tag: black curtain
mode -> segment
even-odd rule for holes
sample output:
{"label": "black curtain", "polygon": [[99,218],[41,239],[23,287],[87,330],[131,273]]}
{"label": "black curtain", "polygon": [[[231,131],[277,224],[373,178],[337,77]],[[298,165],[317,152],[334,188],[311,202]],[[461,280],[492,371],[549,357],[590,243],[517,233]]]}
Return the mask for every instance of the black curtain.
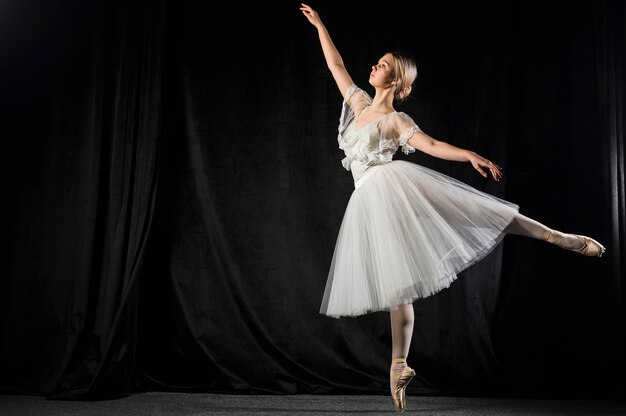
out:
{"label": "black curtain", "polygon": [[[338,320],[318,314],[335,238],[353,185],[351,175],[341,167],[336,138],[341,98],[325,66],[315,31],[298,10],[299,2],[210,5],[202,2],[155,0],[84,2],[66,0],[61,6],[30,0],[8,2],[1,34],[2,111],[5,140],[2,211],[5,224],[0,301],[0,388],[6,392],[44,395],[52,399],[93,399],[146,390],[199,391],[239,393],[386,394],[391,342],[388,313]],[[356,83],[367,89],[368,69],[389,49],[409,50],[419,62],[419,75],[411,99],[401,106],[430,135],[476,151],[506,167],[504,182],[485,181],[469,165],[438,160],[423,154],[396,155],[452,175],[482,190],[520,204],[523,213],[554,228],[594,236],[608,247],[603,258],[588,258],[533,240],[510,235],[489,257],[464,272],[449,289],[415,303],[416,323],[409,360],[418,372],[410,394],[510,395],[626,399],[624,289],[624,70],[626,9],[621,1],[585,1],[556,7],[544,2],[474,2],[452,0],[426,4],[398,1],[386,12],[354,2],[315,1]]]}
{"label": "black curtain", "polygon": [[[162,41],[164,33],[164,4],[148,0],[143,2],[42,4],[13,4],[9,11],[25,14],[14,24],[23,37],[31,36],[31,48],[24,54],[20,40],[9,45],[17,59],[7,62],[15,70],[4,78],[21,106],[11,114],[7,171],[8,185],[8,268],[3,270],[2,369],[3,385],[20,392],[43,391],[56,397],[77,397],[130,390],[137,346],[138,284],[155,209],[161,127]],[[24,25],[34,19],[37,25]]]}

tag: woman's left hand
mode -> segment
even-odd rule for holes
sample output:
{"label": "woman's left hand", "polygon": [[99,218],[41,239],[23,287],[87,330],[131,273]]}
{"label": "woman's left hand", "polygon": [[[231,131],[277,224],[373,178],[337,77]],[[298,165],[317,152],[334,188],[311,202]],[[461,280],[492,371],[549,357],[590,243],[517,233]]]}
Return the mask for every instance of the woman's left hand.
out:
{"label": "woman's left hand", "polygon": [[496,181],[500,180],[502,176],[502,168],[494,163],[474,153],[470,158],[470,161],[475,169],[483,176],[487,179],[488,175],[485,169],[489,170],[491,174]]}

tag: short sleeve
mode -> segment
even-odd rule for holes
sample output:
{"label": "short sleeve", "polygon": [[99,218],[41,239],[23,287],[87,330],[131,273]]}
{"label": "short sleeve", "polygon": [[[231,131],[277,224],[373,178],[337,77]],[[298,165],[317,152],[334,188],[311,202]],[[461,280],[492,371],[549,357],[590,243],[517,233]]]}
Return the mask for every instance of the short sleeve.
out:
{"label": "short sleeve", "polygon": [[396,123],[397,121],[398,137],[398,144],[401,148],[401,151],[406,154],[413,153],[416,149],[407,142],[412,137],[415,132],[422,131],[413,120],[412,118],[405,113],[399,111]]}
{"label": "short sleeve", "polygon": [[339,125],[339,134],[341,135],[346,128],[355,118],[355,114],[359,114],[365,107],[371,103],[372,99],[367,93],[354,84],[352,84],[348,89],[346,93],[342,104],[342,108]]}
{"label": "short sleeve", "polygon": [[365,107],[370,105],[373,99],[363,90],[358,87],[353,83],[346,93],[344,101],[351,107],[355,114],[359,114]]}

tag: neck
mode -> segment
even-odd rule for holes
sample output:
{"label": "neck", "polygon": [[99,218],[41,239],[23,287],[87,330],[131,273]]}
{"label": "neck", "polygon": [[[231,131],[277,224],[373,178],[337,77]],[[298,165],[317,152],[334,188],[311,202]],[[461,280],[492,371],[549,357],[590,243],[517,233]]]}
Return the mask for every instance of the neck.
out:
{"label": "neck", "polygon": [[372,101],[371,108],[376,111],[389,112],[394,111],[393,103],[394,97],[391,88],[379,89],[377,87],[375,95]]}

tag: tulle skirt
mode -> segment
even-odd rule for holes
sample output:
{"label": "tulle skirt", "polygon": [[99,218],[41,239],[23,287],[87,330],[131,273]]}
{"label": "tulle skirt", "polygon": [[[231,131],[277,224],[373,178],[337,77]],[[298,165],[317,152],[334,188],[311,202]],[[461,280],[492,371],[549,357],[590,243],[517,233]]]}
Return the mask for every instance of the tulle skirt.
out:
{"label": "tulle skirt", "polygon": [[349,201],[340,227],[321,305],[320,313],[333,317],[356,316],[371,312],[389,310],[395,306],[428,296],[450,286],[459,272],[485,257],[505,236],[504,230],[520,209],[517,205],[478,190],[449,176],[411,162],[396,160],[385,164],[371,167],[355,182],[355,189]]}

